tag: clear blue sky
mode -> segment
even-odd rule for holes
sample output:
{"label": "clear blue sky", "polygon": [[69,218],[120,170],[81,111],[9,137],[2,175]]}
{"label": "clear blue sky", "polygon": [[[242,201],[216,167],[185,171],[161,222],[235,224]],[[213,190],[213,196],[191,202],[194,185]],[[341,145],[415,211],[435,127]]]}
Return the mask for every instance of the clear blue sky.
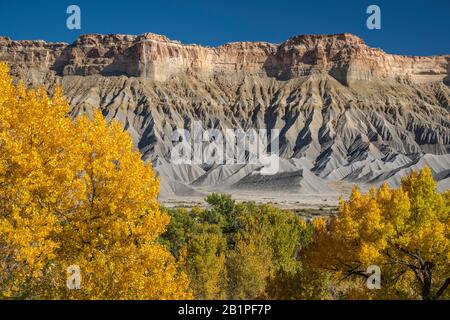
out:
{"label": "clear blue sky", "polygon": [[[279,43],[294,35],[350,32],[359,35],[371,46],[379,47],[390,53],[418,55],[450,54],[450,0],[351,0],[347,1],[329,0],[258,0],[146,0],[95,1],[73,0],[47,0],[23,1],[0,0],[0,35],[8,36],[14,39],[43,39],[49,41],[60,41],[71,42],[81,33],[111,33],[140,34],[146,32],[158,33],[183,42],[214,46],[233,41],[265,41]],[[71,4],[79,5],[82,12],[82,31],[71,31],[66,28],[66,7]],[[382,30],[368,30],[366,26],[366,7],[371,4],[380,5],[382,12]]]}

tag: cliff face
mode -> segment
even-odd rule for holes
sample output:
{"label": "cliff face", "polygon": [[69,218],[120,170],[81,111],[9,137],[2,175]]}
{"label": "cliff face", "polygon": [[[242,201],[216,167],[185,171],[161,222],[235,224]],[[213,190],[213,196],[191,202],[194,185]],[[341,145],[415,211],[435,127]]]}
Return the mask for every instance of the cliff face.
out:
{"label": "cliff face", "polygon": [[162,36],[149,33],[140,36],[120,35],[83,35],[70,45],[62,43],[48,43],[40,41],[13,41],[4,37],[0,38],[0,59],[10,61],[16,68],[33,69],[40,72],[53,71],[60,76],[78,75],[83,76],[92,75],[142,77],[158,81],[164,81],[175,75],[190,73],[201,75],[246,73],[264,75],[283,80],[319,73],[329,74],[340,82],[347,85],[355,81],[368,81],[374,78],[383,78],[417,82],[436,81],[449,77],[450,56],[420,57],[411,57],[386,54],[381,50],[368,47],[360,38],[350,34],[326,35],[308,35],[295,37],[279,45],[260,42],[243,42],[226,44],[216,48],[212,48],[195,45],[185,45]]}
{"label": "cliff face", "polygon": [[[387,180],[395,184],[399,182],[397,175],[419,164],[428,164],[446,187],[450,182],[450,56],[418,57],[392,55],[367,46],[362,40],[352,34],[297,36],[279,45],[261,42],[254,43],[244,42],[227,44],[214,48],[182,44],[154,34],[137,35],[84,35],[71,44],[36,41],[14,41],[0,36],[0,60],[9,61],[14,75],[23,79],[30,85],[45,85],[51,90],[55,83],[61,84],[72,106],[71,115],[90,114],[94,108],[100,108],[108,120],[115,119],[124,124],[145,159],[164,162],[169,156],[172,148],[171,133],[174,128],[188,128],[193,121],[202,121],[204,128],[275,128],[281,130],[280,145],[282,158],[294,160],[294,168],[300,163],[300,169],[311,171],[319,178],[374,183]],[[169,193],[175,190],[186,190],[186,185],[195,182],[172,177],[165,186]],[[303,173],[295,175],[298,179],[309,176]],[[218,181],[203,176],[202,181]]]}
{"label": "cliff face", "polygon": [[360,38],[350,34],[340,34],[329,36],[298,36],[287,41],[279,47],[274,57],[278,71],[287,78],[311,74],[311,72],[326,72],[344,84],[350,84],[357,81],[369,81],[375,78],[384,79],[406,80],[416,82],[437,81],[441,80],[448,75],[448,66],[450,62],[450,56],[420,57],[412,57],[387,54],[381,50],[368,47]]}

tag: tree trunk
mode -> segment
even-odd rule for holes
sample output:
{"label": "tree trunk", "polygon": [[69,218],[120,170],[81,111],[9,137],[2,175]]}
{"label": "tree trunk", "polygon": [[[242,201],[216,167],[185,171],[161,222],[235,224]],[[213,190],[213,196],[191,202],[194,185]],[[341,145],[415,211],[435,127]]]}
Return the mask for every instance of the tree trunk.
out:
{"label": "tree trunk", "polygon": [[433,295],[431,291],[432,285],[432,275],[433,263],[427,262],[426,262],[423,267],[421,271],[423,278],[422,295],[422,299],[425,300],[430,300],[434,299]]}

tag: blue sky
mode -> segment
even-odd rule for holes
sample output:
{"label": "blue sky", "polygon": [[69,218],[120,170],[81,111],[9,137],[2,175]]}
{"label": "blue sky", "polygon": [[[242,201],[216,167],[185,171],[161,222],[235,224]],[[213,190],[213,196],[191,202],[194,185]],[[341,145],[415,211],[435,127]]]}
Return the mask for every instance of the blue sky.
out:
{"label": "blue sky", "polygon": [[[369,45],[381,48],[391,53],[417,55],[450,54],[450,0],[370,0],[350,0],[346,1],[330,0],[289,0],[239,0],[146,0],[94,1],[74,0],[70,1],[60,0],[20,1],[0,0],[0,35],[8,36],[14,39],[43,39],[49,41],[59,41],[72,42],[79,34],[90,33],[114,33],[137,34],[148,32],[158,33],[183,42],[214,46],[233,41],[265,41],[279,43],[294,35],[350,32],[362,37]],[[72,31],[66,28],[66,8],[72,4],[80,6],[82,14],[82,30]],[[366,25],[366,9],[371,3],[381,7],[382,30],[367,30]]]}

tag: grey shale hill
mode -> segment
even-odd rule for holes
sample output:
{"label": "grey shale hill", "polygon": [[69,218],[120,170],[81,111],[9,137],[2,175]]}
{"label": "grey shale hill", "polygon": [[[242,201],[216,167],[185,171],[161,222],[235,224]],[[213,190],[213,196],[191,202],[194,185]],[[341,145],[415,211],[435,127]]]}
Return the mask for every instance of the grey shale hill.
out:
{"label": "grey shale hill", "polygon": [[[350,184],[358,184],[363,188],[385,182],[397,187],[402,176],[427,164],[432,169],[440,191],[450,188],[450,55],[425,57],[392,55],[368,46],[357,36],[350,34],[320,35],[303,35],[292,38],[279,45],[262,42],[243,42],[229,43],[215,48],[181,44],[162,36],[149,33],[141,35],[83,35],[72,44],[37,41],[14,41],[6,37],[0,37],[0,59],[9,62],[13,75],[21,78],[30,86],[44,85],[51,91],[57,83],[61,85],[71,104],[71,116],[90,113],[99,107],[107,119],[116,119],[122,123],[141,152],[144,160],[152,161],[161,177],[161,199],[172,199],[188,196],[193,199],[207,191],[226,191],[251,198],[277,199],[280,195],[297,200],[309,195],[316,196],[347,194]],[[189,128],[193,121],[201,121],[204,128],[280,129],[281,172],[273,176],[260,176],[256,165],[217,165],[208,168],[196,165],[173,165],[168,161],[172,147],[171,134],[174,128]]]}

